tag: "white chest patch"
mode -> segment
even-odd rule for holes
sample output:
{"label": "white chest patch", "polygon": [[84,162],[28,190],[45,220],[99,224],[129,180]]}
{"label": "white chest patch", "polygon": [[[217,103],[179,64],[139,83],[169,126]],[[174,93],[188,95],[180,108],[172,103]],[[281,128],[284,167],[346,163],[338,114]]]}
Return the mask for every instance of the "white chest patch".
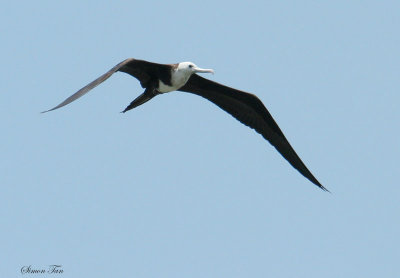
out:
{"label": "white chest patch", "polygon": [[174,91],[180,88],[185,85],[191,75],[192,74],[181,70],[177,70],[172,72],[171,78],[171,82],[172,86],[171,86],[164,84],[160,79],[159,82],[159,86],[158,90],[160,93],[164,93]]}

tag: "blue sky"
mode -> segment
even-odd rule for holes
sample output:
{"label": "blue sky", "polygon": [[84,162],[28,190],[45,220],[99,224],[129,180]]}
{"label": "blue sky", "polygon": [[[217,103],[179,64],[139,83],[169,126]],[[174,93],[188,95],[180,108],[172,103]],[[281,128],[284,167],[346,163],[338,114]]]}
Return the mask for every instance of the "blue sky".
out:
{"label": "blue sky", "polygon": [[[0,252],[0,277],[33,276],[19,273],[22,266],[45,268],[52,263],[62,265],[66,277],[399,277],[399,158],[400,153],[399,110],[400,45],[399,1],[254,1],[239,3],[228,1],[116,1],[105,2],[81,1],[8,1],[0,11],[1,49],[0,115],[3,133],[1,137]],[[136,79],[119,72],[77,102],[48,114],[38,113],[52,107],[128,56],[163,63],[192,61],[201,67],[215,69],[215,74],[206,77],[221,83],[256,94],[265,104],[299,155],[314,174],[333,194],[323,192],[294,170],[262,137],[207,101],[194,95],[177,92],[159,96],[144,105],[125,114],[118,113],[143,91]]]}

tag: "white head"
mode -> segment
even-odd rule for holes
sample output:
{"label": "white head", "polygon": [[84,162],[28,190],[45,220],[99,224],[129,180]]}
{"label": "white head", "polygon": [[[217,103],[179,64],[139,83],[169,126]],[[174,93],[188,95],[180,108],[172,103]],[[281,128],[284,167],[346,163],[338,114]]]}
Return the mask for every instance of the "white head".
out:
{"label": "white head", "polygon": [[186,84],[186,83],[194,73],[213,73],[215,72],[211,69],[202,69],[196,66],[194,63],[190,62],[182,62],[177,65],[177,66],[172,73],[171,80],[171,85],[167,85],[165,84],[160,80],[158,91],[162,93],[168,92],[172,91],[177,90]]}
{"label": "white head", "polygon": [[181,62],[180,64],[179,62],[177,69],[178,71],[182,71],[186,73],[190,73],[190,75],[194,73],[213,73],[214,75],[214,70],[210,69],[203,69],[198,67],[198,66],[191,62]]}

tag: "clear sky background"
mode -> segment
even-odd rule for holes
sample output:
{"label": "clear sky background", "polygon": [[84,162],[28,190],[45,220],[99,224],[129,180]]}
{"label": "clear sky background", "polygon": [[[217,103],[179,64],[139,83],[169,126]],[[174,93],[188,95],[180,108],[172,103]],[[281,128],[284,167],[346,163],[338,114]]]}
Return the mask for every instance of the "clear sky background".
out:
{"label": "clear sky background", "polygon": [[[1,158],[0,163],[0,277],[21,277],[20,268],[28,264],[37,269],[60,263],[64,270],[62,277],[231,277],[400,277],[399,171],[400,71],[399,1],[140,1],[116,1],[6,1],[0,11],[1,62],[0,73]],[[143,91],[137,80],[123,73],[118,73],[84,97],[64,108],[47,114],[38,113],[54,106],[128,56],[163,63],[192,61],[201,67],[215,69],[215,75],[202,75],[218,82],[256,94],[265,104],[299,155],[314,174],[333,194],[323,192],[294,170],[267,141],[213,104],[197,96],[180,92],[162,95],[126,114],[118,113]]]}

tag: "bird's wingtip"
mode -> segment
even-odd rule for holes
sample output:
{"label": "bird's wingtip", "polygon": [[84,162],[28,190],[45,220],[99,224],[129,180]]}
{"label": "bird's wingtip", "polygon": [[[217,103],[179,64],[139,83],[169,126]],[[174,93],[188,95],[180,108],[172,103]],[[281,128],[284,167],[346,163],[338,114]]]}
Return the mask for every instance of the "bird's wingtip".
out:
{"label": "bird's wingtip", "polygon": [[321,184],[319,183],[317,184],[316,185],[324,191],[332,194],[332,192],[331,192]]}
{"label": "bird's wingtip", "polygon": [[42,114],[55,110],[57,108],[54,108],[40,112]]}

